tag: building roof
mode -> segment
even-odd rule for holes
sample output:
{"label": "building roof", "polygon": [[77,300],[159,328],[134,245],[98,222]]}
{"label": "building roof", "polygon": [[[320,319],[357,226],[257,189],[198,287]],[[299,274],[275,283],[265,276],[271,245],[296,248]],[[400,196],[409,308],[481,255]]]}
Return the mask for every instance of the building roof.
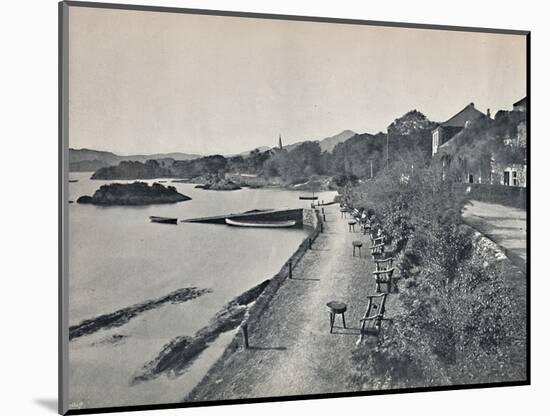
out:
{"label": "building roof", "polygon": [[518,106],[526,105],[526,102],[527,98],[525,97],[521,99],[513,104],[514,108],[516,106]]}
{"label": "building roof", "polygon": [[467,121],[472,122],[486,116],[486,115],[475,108],[474,103],[467,104],[468,105],[445,122],[438,127],[457,127],[464,128]]}

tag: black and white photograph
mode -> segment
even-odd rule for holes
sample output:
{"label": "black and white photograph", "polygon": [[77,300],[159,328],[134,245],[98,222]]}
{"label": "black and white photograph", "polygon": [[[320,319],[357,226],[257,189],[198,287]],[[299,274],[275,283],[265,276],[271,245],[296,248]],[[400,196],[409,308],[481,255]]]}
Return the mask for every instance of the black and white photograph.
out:
{"label": "black and white photograph", "polygon": [[497,383],[525,383],[527,376],[526,300],[528,147],[527,34],[337,23],[95,7],[69,2],[62,5],[65,52],[67,150],[65,272],[68,333],[66,372],[67,410],[75,410],[174,403],[201,402]]}
{"label": "black and white photograph", "polygon": [[529,31],[408,24],[113,5],[70,1],[60,3],[61,136],[60,141],[61,276],[61,412],[88,412],[172,405],[176,407],[452,389],[527,385],[530,381],[529,229],[530,155]]}

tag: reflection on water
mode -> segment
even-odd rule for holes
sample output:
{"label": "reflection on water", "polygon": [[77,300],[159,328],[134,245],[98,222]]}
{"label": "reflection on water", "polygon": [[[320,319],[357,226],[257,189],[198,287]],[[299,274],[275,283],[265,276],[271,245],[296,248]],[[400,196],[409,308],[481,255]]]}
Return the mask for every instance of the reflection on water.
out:
{"label": "reflection on water", "polygon": [[[170,381],[165,377],[130,387],[129,379],[142,365],[154,357],[167,342],[179,335],[191,335],[206,324],[209,320],[227,301],[276,273],[306,235],[303,229],[246,229],[213,224],[180,223],[176,226],[150,223],[148,217],[152,215],[174,217],[181,219],[258,209],[307,207],[310,202],[298,200],[299,192],[273,189],[247,189],[223,192],[194,189],[194,185],[167,181],[166,185],[172,185],[193,200],[172,204],[137,207],[103,207],[75,204],[69,205],[69,319],[70,325],[150,299],[157,298],[184,287],[212,288],[213,292],[188,302],[168,305],[142,314],[121,327],[98,332],[70,342],[70,396],[74,407],[96,407],[180,401],[186,393],[202,376],[216,357],[215,351],[221,350],[231,337],[223,337],[204,353],[185,375]],[[91,195],[101,185],[113,181],[93,181],[89,179],[90,173],[71,173],[70,178],[79,180],[69,184],[69,199],[76,201],[81,195]],[[320,199],[333,200],[335,192],[318,193]],[[114,335],[124,335],[119,343],[104,342]]]}

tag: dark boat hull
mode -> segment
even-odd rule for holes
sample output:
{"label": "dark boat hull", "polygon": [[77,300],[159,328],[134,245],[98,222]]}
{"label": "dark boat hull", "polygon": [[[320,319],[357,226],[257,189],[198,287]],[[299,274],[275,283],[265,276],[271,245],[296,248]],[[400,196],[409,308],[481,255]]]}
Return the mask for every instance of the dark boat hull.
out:
{"label": "dark boat hull", "polygon": [[302,200],[316,200],[319,198],[315,196],[300,196],[299,199]]}
{"label": "dark boat hull", "polygon": [[177,218],[159,217],[154,216],[150,216],[151,223],[152,222],[156,223],[169,224],[177,224]]}

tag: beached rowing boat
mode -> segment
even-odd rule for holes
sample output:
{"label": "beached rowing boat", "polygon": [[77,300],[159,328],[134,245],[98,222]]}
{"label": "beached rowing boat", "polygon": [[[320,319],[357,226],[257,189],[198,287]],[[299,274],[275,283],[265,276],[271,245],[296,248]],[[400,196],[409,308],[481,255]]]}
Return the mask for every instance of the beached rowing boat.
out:
{"label": "beached rowing boat", "polygon": [[315,196],[299,196],[299,199],[302,200],[316,200],[319,198]]}
{"label": "beached rowing boat", "polygon": [[232,220],[226,217],[225,222],[227,225],[244,227],[267,228],[285,228],[292,227],[296,225],[296,221],[292,220],[284,221],[240,221]]}
{"label": "beached rowing boat", "polygon": [[151,222],[167,224],[177,224],[177,218],[163,217],[153,216],[148,217],[150,218]]}

